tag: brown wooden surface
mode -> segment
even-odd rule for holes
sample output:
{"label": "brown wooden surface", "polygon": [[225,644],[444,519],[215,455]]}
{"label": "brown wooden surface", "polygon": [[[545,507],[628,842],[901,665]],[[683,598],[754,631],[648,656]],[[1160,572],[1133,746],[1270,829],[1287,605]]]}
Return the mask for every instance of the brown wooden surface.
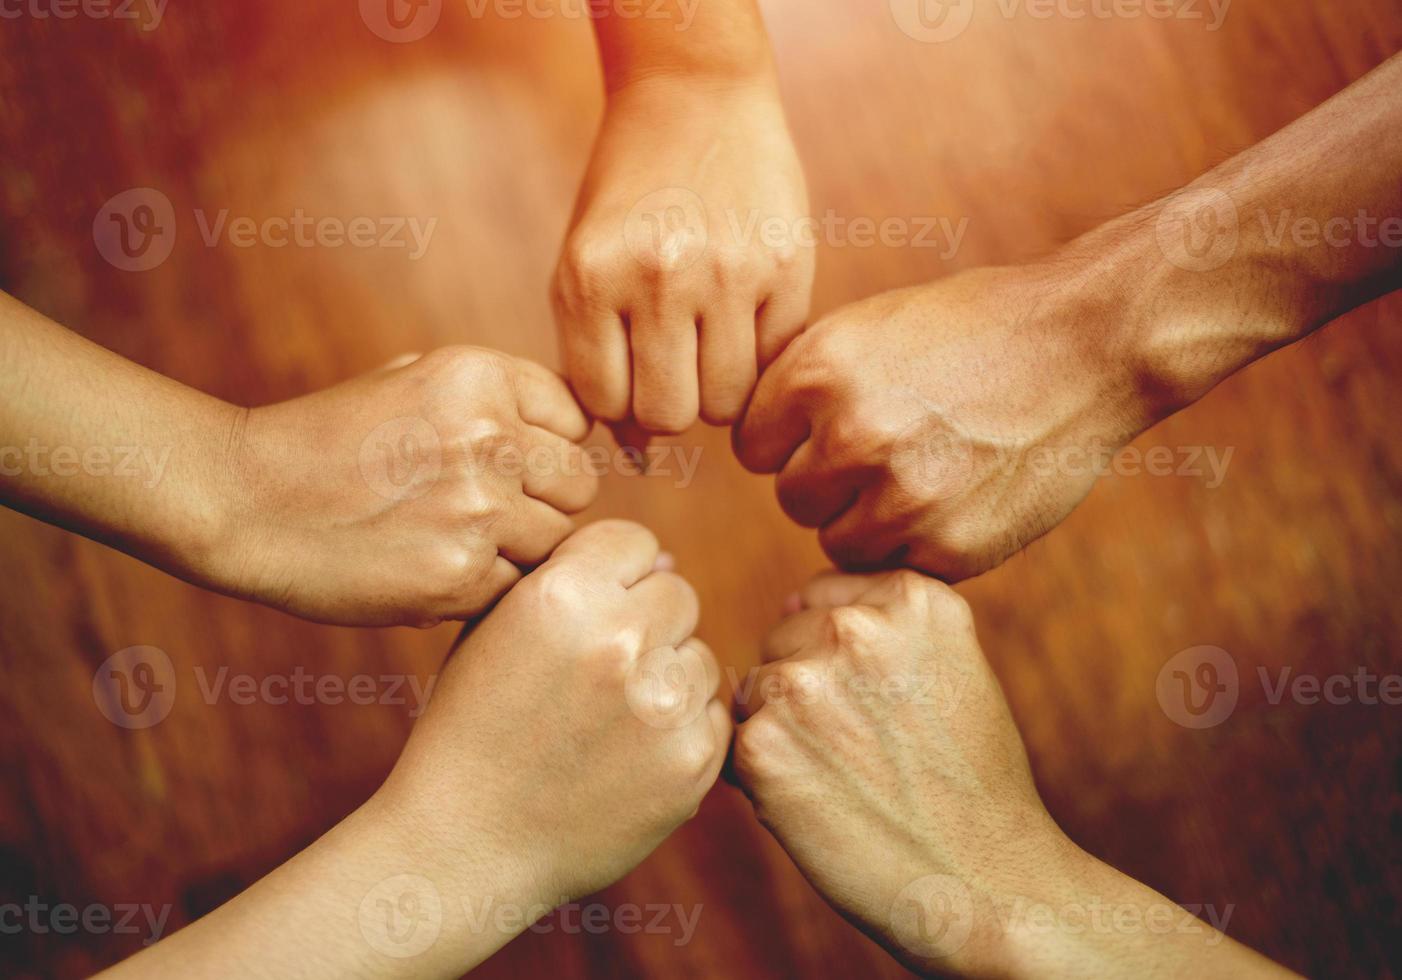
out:
{"label": "brown wooden surface", "polygon": [[[469,341],[555,362],[546,286],[601,104],[588,26],[578,20],[474,20],[450,0],[437,31],[419,43],[391,46],[366,31],[352,3],[174,2],[154,32],[111,21],[0,20],[0,285],[68,326],[150,367],[228,399],[256,405],[328,384],[408,350]],[[1290,664],[1313,674],[1402,671],[1402,443],[1402,353],[1397,296],[1256,367],[1140,441],[1142,445],[1235,447],[1229,478],[1216,490],[1193,478],[1109,477],[1065,525],[1000,570],[964,587],[1027,740],[1051,812],[1082,845],[1182,902],[1235,906],[1230,933],[1297,969],[1324,977],[1392,975],[1402,914],[1402,707],[1268,704],[1254,667]],[[764,5],[816,214],[969,217],[967,243],[950,262],[931,249],[823,248],[815,310],[966,267],[1033,256],[1131,205],[1173,188],[1281,126],[1402,47],[1402,11],[1394,0],[1236,0],[1218,33],[1196,21],[1001,18],[988,3],[966,35],[946,44],[919,44],[898,31],[883,0],[769,0]],[[453,633],[327,629],[199,591],[89,542],[0,511],[0,901],[173,903],[173,926],[203,913],[307,843],[372,792],[412,724],[403,707],[209,705],[182,695],[169,719],[146,732],[117,729],[93,707],[91,674],[116,649],[147,643],[168,651],[184,680],[197,665],[252,673],[434,671]],[[604,899],[705,904],[694,941],[674,949],[672,936],[523,936],[482,969],[482,975],[773,977],[901,976],[882,953],[824,907],[730,789],[719,788],[692,822]],[[704,599],[703,631],[728,665],[747,666],[786,594],[823,563],[811,535],[783,520],[768,481],[743,474],[720,431],[695,432],[704,459],[694,486],[609,477],[596,515],[630,515],[656,528]],[[411,263],[402,251],[204,247],[189,213],[228,207],[235,214],[415,215],[440,221],[426,258]],[[120,273],[97,255],[89,229],[104,200],[133,185],[161,188],[183,217],[173,257],[152,273]],[[1242,669],[1242,702],[1229,722],[1204,733],[1178,728],[1158,709],[1154,679],[1173,653],[1200,643],[1228,648]],[[130,937],[0,935],[0,974],[76,976],[132,952]]]}

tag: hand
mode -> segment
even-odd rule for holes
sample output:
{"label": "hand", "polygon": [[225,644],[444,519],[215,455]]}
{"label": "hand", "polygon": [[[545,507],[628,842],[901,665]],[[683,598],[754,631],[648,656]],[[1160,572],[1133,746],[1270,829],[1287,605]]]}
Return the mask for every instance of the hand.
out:
{"label": "hand", "polygon": [[[954,591],[914,572],[902,571],[871,577],[820,575],[803,591],[804,609],[781,623],[764,642],[765,665],[737,694],[737,709],[746,720],[736,731],[733,765],[759,816],[826,900],[914,970],[927,969],[934,958],[958,968],[999,955],[996,933],[980,915],[971,931],[968,895],[996,900],[1010,894],[1031,894],[1041,875],[1056,876],[1075,852],[1044,810],[1034,787],[1023,747],[999,688],[979,649],[968,607]],[[900,901],[948,902],[947,945],[922,946],[919,932],[910,932]]]}
{"label": "hand", "polygon": [[478,616],[572,531],[570,515],[586,507],[597,494],[597,478],[586,471],[577,444],[591,427],[561,378],[533,363],[478,348],[446,348],[292,401],[250,411],[232,452],[241,502],[231,523],[235,540],[218,551],[219,566],[207,578],[214,587],[320,622],[348,625],[431,625]]}
{"label": "hand", "polygon": [[764,642],[765,665],[736,696],[743,722],[735,732],[734,769],[761,822],[772,831],[805,875],[835,908],[910,968],[923,974],[1016,977],[1075,976],[1099,977],[1284,976],[1286,972],[1197,919],[1166,898],[1081,851],[1055,825],[1037,795],[1024,748],[996,679],[981,652],[967,605],[948,587],[909,570],[865,577],[831,574],[816,577],[802,593],[802,610],[781,623]]}
{"label": "hand", "polygon": [[647,432],[683,432],[700,416],[711,424],[728,425],[738,418],[758,374],[804,326],[813,278],[813,244],[801,225],[807,213],[805,182],[775,89],[766,81],[726,82],[651,76],[613,93],[559,263],[553,290],[568,375],[587,411],[606,422],[633,420]]}
{"label": "hand", "polygon": [[629,522],[605,521],[583,528],[559,547],[553,557],[514,588],[487,617],[461,640],[384,791],[402,813],[414,813],[419,833],[443,854],[465,854],[498,868],[524,868],[531,900],[549,906],[593,892],[625,875],[695,811],[716,778],[727,752],[731,730],[728,708],[715,698],[721,674],[709,649],[692,635],[698,618],[697,595],[683,578],[658,568],[658,543],[650,532]]}
{"label": "hand", "polygon": [[986,571],[1059,523],[1091,490],[1098,466],[1151,422],[1126,356],[1112,335],[1115,312],[1098,294],[1052,267],[978,270],[925,286],[889,292],[837,310],[802,335],[761,379],[736,437],[736,452],[748,469],[778,473],[777,490],[783,510],[803,526],[821,528],[820,542],[836,564],[855,570],[907,565],[953,582]]}

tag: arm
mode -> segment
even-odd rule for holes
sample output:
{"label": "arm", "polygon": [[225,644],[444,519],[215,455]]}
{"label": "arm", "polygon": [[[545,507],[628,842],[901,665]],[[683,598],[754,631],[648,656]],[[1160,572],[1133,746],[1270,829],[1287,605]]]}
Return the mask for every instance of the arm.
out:
{"label": "arm", "polygon": [[1191,916],[1175,903],[1087,855],[1061,834],[1037,796],[1024,749],[998,684],[980,649],[968,608],[954,591],[912,571],[870,576],[819,575],[803,592],[802,609],[776,627],[764,644],[765,665],[739,695],[734,757],[736,774],[762,820],[826,900],[911,969],[923,974],[980,977],[1081,977],[1284,976],[1287,972]]}
{"label": "arm", "polygon": [[658,542],[641,526],[603,521],[577,532],[459,641],[392,774],[368,803],[301,854],[213,913],[113,968],[112,977],[456,977],[480,963],[557,905],[589,895],[622,877],[695,812],[725,760],[731,729],[728,709],[715,697],[721,674],[711,651],[692,635],[699,615],[696,594],[682,578],[659,568]]}
{"label": "arm", "polygon": [[1402,283],[1402,55],[1278,134],[1221,166],[1181,192],[1094,230],[1041,262],[1022,267],[973,270],[930,284],[883,294],[838,310],[801,336],[762,378],[735,442],[742,462],[755,471],[776,472],[779,500],[796,521],[815,528],[833,561],[855,569],[906,564],[951,581],[985,572],[1056,525],[1083,499],[1116,452],[1156,422],[1200,398],[1231,373]]}
{"label": "arm", "polygon": [[792,339],[806,320],[813,275],[813,251],[803,174],[787,129],[764,29],[754,0],[664,0],[655,16],[625,17],[607,14],[594,20],[608,90],[606,111],[562,253],[552,290],[568,375],[586,408],[598,418],[648,432],[681,432],[700,417],[715,425],[736,421],[760,371]]}
{"label": "arm", "polygon": [[570,516],[591,503],[598,485],[578,453],[591,425],[560,378],[537,365],[473,347],[440,350],[283,404],[241,409],[157,375],[71,333],[0,293],[0,502],[111,545],[191,582],[322,622],[350,625],[426,625],[478,615],[571,531]]}

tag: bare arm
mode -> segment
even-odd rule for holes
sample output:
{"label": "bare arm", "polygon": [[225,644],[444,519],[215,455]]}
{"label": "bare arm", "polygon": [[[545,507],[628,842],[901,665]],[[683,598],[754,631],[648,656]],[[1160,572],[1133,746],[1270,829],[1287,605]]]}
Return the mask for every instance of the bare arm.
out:
{"label": "bare arm", "polygon": [[1398,56],[1303,118],[1173,195],[1096,229],[1041,261],[1018,267],[984,268],[858,301],[829,315],[798,338],[761,378],[738,433],[736,448],[747,468],[778,474],[777,492],[786,512],[804,526],[820,528],[820,540],[833,561],[855,570],[907,565],[951,582],[986,572],[1061,522],[1087,494],[1121,448],[1163,418],[1195,401],[1236,370],[1402,283],[1402,56]]}

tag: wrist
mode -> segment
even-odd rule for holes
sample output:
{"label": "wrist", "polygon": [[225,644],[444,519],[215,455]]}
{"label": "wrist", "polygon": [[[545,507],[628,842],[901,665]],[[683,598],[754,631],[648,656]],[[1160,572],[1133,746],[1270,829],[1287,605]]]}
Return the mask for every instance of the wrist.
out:
{"label": "wrist", "polygon": [[1220,191],[1213,185],[1201,183],[1100,227],[1067,245],[1053,262],[1070,268],[1111,315],[1101,339],[1103,356],[1114,363],[1127,393],[1130,410],[1144,429],[1196,401],[1229,376],[1267,353],[1294,341],[1327,320],[1323,291],[1310,289],[1261,239],[1258,223],[1247,220],[1243,194]]}

